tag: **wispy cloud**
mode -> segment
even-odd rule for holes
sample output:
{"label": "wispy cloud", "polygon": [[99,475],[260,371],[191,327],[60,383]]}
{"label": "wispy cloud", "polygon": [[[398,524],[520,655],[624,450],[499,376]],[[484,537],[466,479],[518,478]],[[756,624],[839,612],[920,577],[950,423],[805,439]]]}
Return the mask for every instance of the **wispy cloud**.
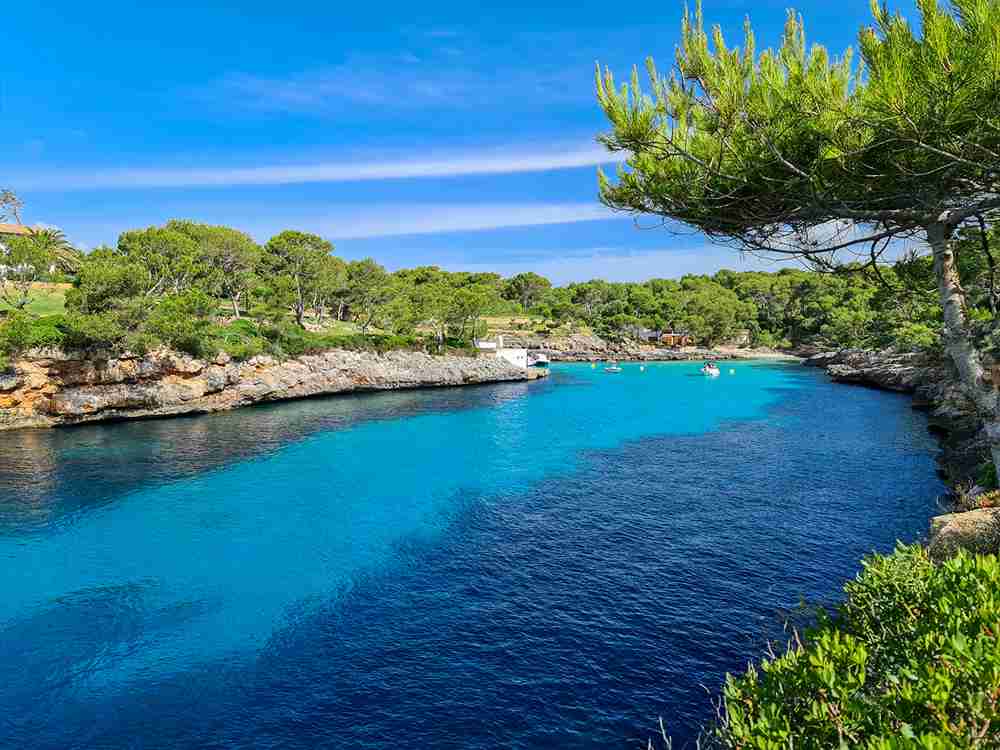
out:
{"label": "wispy cloud", "polygon": [[433,204],[383,205],[375,207],[340,207],[324,217],[298,220],[297,224],[330,237],[335,241],[404,235],[438,234],[596,221],[616,218],[615,214],[603,205],[595,203],[557,203],[529,204],[487,203],[483,204]]}
{"label": "wispy cloud", "polygon": [[[327,116],[358,113],[358,108],[369,108],[369,114],[430,109],[466,110],[506,100],[513,107],[551,107],[554,103],[589,102],[593,99],[587,66],[541,71],[518,69],[491,73],[454,65],[454,58],[465,55],[460,48],[448,47],[436,51],[432,60],[413,53],[401,53],[394,58],[392,67],[382,67],[384,63],[355,62],[296,73],[285,77],[273,77],[244,73],[231,73],[197,92],[199,98],[235,109]],[[439,59],[449,59],[450,64],[445,64]]]}
{"label": "wispy cloud", "polygon": [[534,149],[500,148],[446,153],[439,156],[422,158],[406,157],[377,162],[366,159],[355,161],[339,161],[242,167],[227,166],[179,168],[163,167],[133,168],[100,168],[44,174],[26,174],[14,180],[21,190],[56,190],[133,189],[199,187],[221,187],[310,183],[333,183],[426,178],[446,178],[468,176],[550,171],[594,166],[614,161],[608,152],[595,144]]}

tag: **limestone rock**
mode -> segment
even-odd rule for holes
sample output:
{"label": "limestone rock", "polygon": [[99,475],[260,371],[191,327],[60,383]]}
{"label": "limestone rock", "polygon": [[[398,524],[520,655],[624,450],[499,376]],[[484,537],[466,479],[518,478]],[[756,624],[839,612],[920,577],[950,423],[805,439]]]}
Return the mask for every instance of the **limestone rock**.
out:
{"label": "limestone rock", "polygon": [[806,358],[803,365],[824,367],[834,381],[912,394],[914,408],[928,412],[928,426],[941,437],[942,452],[938,459],[943,472],[952,483],[965,483],[974,478],[978,467],[989,458],[988,446],[975,407],[966,394],[950,364],[932,356],[918,353],[901,353],[890,351],[843,350],[835,352],[822,352]]}
{"label": "limestone rock", "polygon": [[162,349],[145,355],[75,357],[46,351],[34,359],[18,360],[15,373],[0,375],[0,429],[57,425],[102,420],[217,411],[260,402],[356,391],[442,386],[535,379],[546,371],[520,369],[496,357],[433,356],[419,352],[392,352],[385,354],[334,350],[281,361],[263,354],[243,363],[233,363],[228,356],[217,356],[211,363]]}
{"label": "limestone rock", "polygon": [[825,367],[833,380],[840,382],[860,384],[887,390],[908,393],[913,393],[919,385],[928,380],[928,369],[933,365],[924,355],[917,353],[902,353],[855,350],[845,350],[838,352],[824,352],[808,358],[803,363],[809,366]]}
{"label": "limestone rock", "polygon": [[928,549],[931,555],[936,559],[944,559],[952,555],[960,549],[982,553],[997,553],[1000,549],[1000,509],[984,508],[965,512],[941,515],[932,519]]}

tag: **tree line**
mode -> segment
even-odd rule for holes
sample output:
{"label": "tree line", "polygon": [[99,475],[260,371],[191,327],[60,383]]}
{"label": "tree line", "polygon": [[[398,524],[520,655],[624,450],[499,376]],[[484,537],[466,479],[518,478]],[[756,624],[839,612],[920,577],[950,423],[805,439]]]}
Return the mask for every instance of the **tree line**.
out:
{"label": "tree line", "polygon": [[[371,258],[347,261],[335,255],[332,243],[316,235],[288,229],[260,244],[247,234],[233,228],[176,220],[161,226],[123,232],[114,247],[100,247],[86,254],[74,250],[58,230],[37,230],[29,235],[6,237],[0,256],[0,301],[4,309],[0,345],[8,355],[34,346],[55,345],[79,349],[144,350],[161,344],[204,357],[223,350],[239,358],[265,352],[281,355],[337,346],[414,346],[431,350],[464,346],[487,333],[486,316],[521,317],[529,333],[590,332],[610,340],[651,340],[668,331],[688,334],[693,342],[709,346],[741,338],[756,346],[932,349],[940,345],[941,313],[936,297],[932,259],[911,253],[891,265],[843,267],[835,273],[786,268],[773,273],[731,271],[630,283],[595,280],[558,286],[539,274],[527,271],[506,279],[497,273],[448,272],[432,265],[390,272]],[[984,238],[970,230],[961,236],[960,269],[972,319],[982,320],[985,339],[998,300],[990,244],[996,237],[991,229]],[[32,302],[45,293],[37,281],[71,281],[64,315],[32,316]]]}

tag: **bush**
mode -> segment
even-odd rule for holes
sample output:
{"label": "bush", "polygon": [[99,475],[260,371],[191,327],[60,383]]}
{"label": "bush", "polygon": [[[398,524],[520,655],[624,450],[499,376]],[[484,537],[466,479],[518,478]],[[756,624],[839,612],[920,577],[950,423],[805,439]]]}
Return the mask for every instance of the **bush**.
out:
{"label": "bush", "polygon": [[834,619],[821,614],[818,624],[782,656],[764,661],[741,676],[727,678],[721,722],[711,733],[711,743],[723,748],[823,748],[858,747],[882,750],[893,748],[1000,748],[1000,566],[995,556],[970,556],[964,553],[940,565],[933,564],[922,547],[900,547],[893,555],[868,558],[860,575],[845,587],[847,598]]}
{"label": "bush", "polygon": [[931,350],[937,348],[940,344],[940,330],[921,323],[907,322],[892,331],[892,344],[897,348],[903,351],[912,351]]}
{"label": "bush", "polygon": [[64,336],[60,326],[64,316],[56,315],[37,318],[27,313],[18,312],[9,315],[0,322],[0,354],[15,355],[32,348],[58,347],[62,345]]}
{"label": "bush", "polygon": [[209,317],[217,307],[217,303],[213,298],[201,291],[192,290],[187,292],[166,297],[156,306],[150,315],[146,325],[146,332],[156,340],[172,348],[195,356],[210,357],[218,353],[219,349],[217,342],[211,336],[212,327]]}
{"label": "bush", "polygon": [[81,350],[92,349],[124,350],[130,337],[130,330],[114,312],[90,314],[71,312],[65,316],[61,326],[64,336],[64,345],[71,350],[77,349]]}

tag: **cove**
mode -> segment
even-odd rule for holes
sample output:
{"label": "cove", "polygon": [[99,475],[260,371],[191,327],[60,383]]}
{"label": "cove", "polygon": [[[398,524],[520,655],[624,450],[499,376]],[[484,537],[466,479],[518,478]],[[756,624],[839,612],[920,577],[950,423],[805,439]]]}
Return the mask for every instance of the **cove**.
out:
{"label": "cove", "polygon": [[700,377],[695,363],[629,365],[617,376],[583,365],[557,365],[547,382],[319,399],[198,418],[0,434],[0,703],[0,745],[23,747],[633,747],[653,734],[661,715],[680,746],[711,716],[710,689],[761,652],[765,638],[780,636],[783,615],[800,601],[831,602],[864,553],[922,536],[942,488],[934,473],[932,439],[905,397],[829,384],[821,374],[795,365],[762,362],[726,365],[719,379]]}

